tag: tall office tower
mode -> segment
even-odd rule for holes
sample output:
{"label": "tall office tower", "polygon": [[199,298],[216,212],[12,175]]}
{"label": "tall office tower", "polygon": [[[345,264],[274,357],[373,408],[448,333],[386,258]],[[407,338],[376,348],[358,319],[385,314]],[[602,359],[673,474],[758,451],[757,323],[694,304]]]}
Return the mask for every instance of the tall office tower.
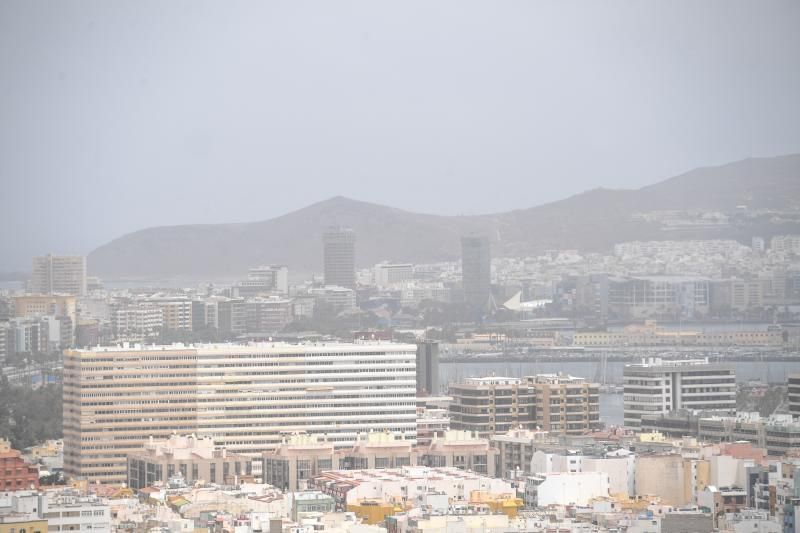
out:
{"label": "tall office tower", "polygon": [[32,265],[32,276],[28,292],[39,294],[67,294],[81,296],[86,295],[86,258],[81,256],[58,256],[49,255],[33,258]]}
{"label": "tall office tower", "polygon": [[323,234],[324,256],[324,280],[326,285],[343,287],[352,289],[356,289],[355,274],[355,234],[352,229],[344,228],[331,228]]}
{"label": "tall office tower", "polygon": [[420,396],[433,395],[437,395],[439,390],[439,343],[435,341],[417,342],[416,364],[417,378],[417,392]]}
{"label": "tall office tower", "polygon": [[138,452],[149,438],[166,439],[174,432],[213,438],[216,444],[236,453],[254,457],[279,445],[283,437],[299,431],[324,437],[338,448],[353,447],[359,433],[388,432],[416,443],[416,345],[369,342],[353,344],[292,345],[279,343],[241,345],[163,346],[127,346],[65,351],[63,380],[64,460],[66,474],[104,483],[125,482],[127,454]]}
{"label": "tall office tower", "polygon": [[490,296],[491,266],[490,246],[488,238],[477,236],[465,236],[461,238],[462,250],[462,283],[466,302],[475,309],[484,309],[488,305]]}
{"label": "tall office tower", "polygon": [[684,360],[663,360],[659,358],[650,358],[639,364],[630,364],[625,366],[623,372],[624,394],[624,425],[634,428],[640,427],[642,416],[665,413],[682,409],[701,411],[715,411],[736,414],[736,385],[735,370],[732,364],[709,363],[708,359]]}

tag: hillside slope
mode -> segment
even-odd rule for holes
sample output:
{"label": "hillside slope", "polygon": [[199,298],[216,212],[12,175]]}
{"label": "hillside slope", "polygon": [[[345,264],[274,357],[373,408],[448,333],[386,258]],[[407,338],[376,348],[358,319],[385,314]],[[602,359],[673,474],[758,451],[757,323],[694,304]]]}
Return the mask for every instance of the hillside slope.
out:
{"label": "hillside slope", "polygon": [[658,223],[635,220],[632,214],[645,211],[703,209],[734,213],[739,205],[754,209],[800,208],[800,154],[769,158],[749,159],[717,167],[701,168],[637,190],[596,189],[545,205],[498,214],[474,216],[443,216],[420,214],[337,196],[273,219],[246,224],[194,225],[149,228],[126,235],[94,250],[88,258],[89,272],[105,277],[148,278],[179,276],[241,275],[250,266],[266,263],[287,264],[292,270],[304,272],[321,271],[321,237],[325,228],[332,225],[351,226],[357,234],[357,263],[362,267],[382,260],[422,262],[457,259],[459,255],[461,234],[480,232],[492,236],[494,255],[524,255],[550,248],[574,248],[590,251],[609,250],[615,243],[630,240],[680,238],[734,238],[745,241],[755,234],[766,236],[784,232],[800,232],[798,223],[777,223],[756,219],[740,221],[722,228],[701,228],[677,232],[664,232]]}

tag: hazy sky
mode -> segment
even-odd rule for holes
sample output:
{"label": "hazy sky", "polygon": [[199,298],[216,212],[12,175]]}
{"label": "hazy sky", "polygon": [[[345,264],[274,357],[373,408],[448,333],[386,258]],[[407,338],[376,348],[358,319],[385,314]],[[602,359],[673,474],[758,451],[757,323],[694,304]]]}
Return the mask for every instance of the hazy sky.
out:
{"label": "hazy sky", "polygon": [[490,212],[532,206],[596,187],[638,187],[699,166],[800,151],[800,1],[646,2],[432,1],[207,2],[73,1],[47,2],[5,0],[0,3],[0,251],[0,271],[30,268],[30,255],[45,253],[84,253],[121,234],[152,225],[249,221],[269,218],[338,194],[422,212],[449,214]]}

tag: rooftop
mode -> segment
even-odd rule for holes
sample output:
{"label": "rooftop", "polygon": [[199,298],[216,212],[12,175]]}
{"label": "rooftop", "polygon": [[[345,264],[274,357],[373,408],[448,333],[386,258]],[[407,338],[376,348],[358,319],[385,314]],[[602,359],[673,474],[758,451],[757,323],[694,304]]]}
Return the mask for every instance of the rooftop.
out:
{"label": "rooftop", "polygon": [[303,353],[310,352],[329,352],[333,349],[356,352],[364,351],[369,347],[380,347],[408,351],[416,351],[416,346],[411,344],[394,343],[390,341],[372,340],[360,340],[352,343],[334,342],[313,342],[299,343],[277,342],[228,343],[192,344],[176,343],[165,345],[126,343],[108,346],[98,346],[85,349],[70,350],[76,353],[134,352],[163,351],[179,351],[183,352],[190,351],[198,353],[224,353],[289,352]]}

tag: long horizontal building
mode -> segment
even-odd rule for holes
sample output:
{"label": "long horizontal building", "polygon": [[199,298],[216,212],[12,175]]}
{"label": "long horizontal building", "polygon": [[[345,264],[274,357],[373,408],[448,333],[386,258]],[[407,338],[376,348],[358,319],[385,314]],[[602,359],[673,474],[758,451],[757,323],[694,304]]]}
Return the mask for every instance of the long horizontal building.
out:
{"label": "long horizontal building", "polygon": [[175,432],[213,438],[216,445],[238,454],[256,456],[279,445],[284,435],[300,432],[323,435],[337,447],[353,447],[360,432],[386,431],[416,442],[416,345],[371,342],[353,344],[310,344],[292,345],[284,343],[110,347],[66,351],[64,355],[64,465],[66,474],[104,483],[125,482],[127,454],[138,452],[150,437],[165,439]]}

